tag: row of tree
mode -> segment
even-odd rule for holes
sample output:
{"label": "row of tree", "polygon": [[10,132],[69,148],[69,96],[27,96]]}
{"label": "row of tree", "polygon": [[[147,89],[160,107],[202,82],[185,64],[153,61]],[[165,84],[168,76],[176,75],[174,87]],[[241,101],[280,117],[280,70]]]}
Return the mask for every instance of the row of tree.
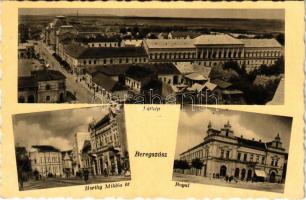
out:
{"label": "row of tree", "polygon": [[199,158],[196,158],[192,160],[191,165],[185,160],[174,160],[174,165],[173,167],[174,171],[178,170],[182,170],[184,174],[184,170],[186,170],[192,168],[196,169],[196,175],[198,175],[198,170],[199,172],[202,168],[204,164],[203,163]]}

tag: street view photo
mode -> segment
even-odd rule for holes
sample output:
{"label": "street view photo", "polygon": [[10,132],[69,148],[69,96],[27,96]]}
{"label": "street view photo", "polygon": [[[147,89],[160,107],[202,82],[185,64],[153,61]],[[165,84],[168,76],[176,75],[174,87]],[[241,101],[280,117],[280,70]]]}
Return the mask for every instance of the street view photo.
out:
{"label": "street view photo", "polygon": [[275,104],[280,105],[284,104],[284,83],[285,13],[283,9],[133,9],[114,8],[110,9],[88,9],[84,8],[74,9],[51,9],[19,8],[18,39],[18,103],[105,103],[114,102],[118,103],[179,104],[241,104],[256,105]]}
{"label": "street view photo", "polygon": [[211,108],[199,109],[195,111],[188,105],[189,109],[181,111],[178,131],[177,140],[173,170],[173,181],[194,183],[258,190],[269,192],[283,193],[284,191],[288,160],[288,156],[291,131],[292,118],[288,117],[219,109]]}
{"label": "street view photo", "polygon": [[116,109],[110,106],[90,107],[92,108],[71,109],[54,111],[19,114],[13,116],[13,125],[15,144],[16,161],[19,189],[20,191],[79,185],[126,181],[131,179],[131,175],[130,168],[124,117],[124,112],[122,108]]}

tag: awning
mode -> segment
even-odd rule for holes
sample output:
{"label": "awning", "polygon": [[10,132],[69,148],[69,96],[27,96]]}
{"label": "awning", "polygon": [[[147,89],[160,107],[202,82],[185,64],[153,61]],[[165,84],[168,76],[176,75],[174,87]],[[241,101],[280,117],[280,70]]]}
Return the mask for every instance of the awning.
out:
{"label": "awning", "polygon": [[266,178],[266,174],[265,171],[261,170],[255,170],[255,172],[256,176],[261,177],[262,177]]}

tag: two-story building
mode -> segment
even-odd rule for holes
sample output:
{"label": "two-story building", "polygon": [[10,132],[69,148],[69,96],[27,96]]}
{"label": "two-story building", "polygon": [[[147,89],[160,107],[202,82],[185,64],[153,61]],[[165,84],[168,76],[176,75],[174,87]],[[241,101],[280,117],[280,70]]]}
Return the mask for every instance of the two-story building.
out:
{"label": "two-story building", "polygon": [[[275,139],[269,142],[257,141],[253,139],[247,139],[242,136],[238,137],[234,133],[231,125],[228,121],[221,130],[214,129],[211,123],[208,124],[206,135],[201,143],[187,150],[180,154],[180,159],[185,160],[191,165],[193,159],[198,158],[203,162],[203,166],[201,170],[201,175],[213,178],[220,178],[228,176],[228,177],[233,176],[240,180],[263,180],[271,182],[280,182],[284,180],[283,177],[284,164],[286,163],[287,155],[286,151],[283,147],[279,133],[275,138]],[[188,173],[195,173],[196,169],[191,168]]]}
{"label": "two-story building", "polygon": [[62,155],[60,151],[56,148],[52,146],[48,145],[33,145],[29,151],[29,157],[31,161],[32,171],[44,177],[51,176],[62,176],[63,174]]}
{"label": "two-story building", "polygon": [[65,80],[66,78],[61,72],[54,70],[50,70],[45,69],[41,70],[37,70],[31,71],[31,76],[18,77],[18,103],[49,103],[64,102],[66,99],[66,84]]}

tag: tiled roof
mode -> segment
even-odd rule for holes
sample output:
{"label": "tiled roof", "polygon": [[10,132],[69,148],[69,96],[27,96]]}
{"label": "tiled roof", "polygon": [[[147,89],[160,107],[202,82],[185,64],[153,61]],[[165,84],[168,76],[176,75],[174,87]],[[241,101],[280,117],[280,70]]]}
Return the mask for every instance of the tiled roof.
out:
{"label": "tiled roof", "polygon": [[23,88],[33,88],[37,87],[37,83],[35,79],[31,76],[27,76],[25,77],[18,77],[18,89]]}
{"label": "tiled roof", "polygon": [[277,48],[283,47],[274,39],[239,39],[244,43],[245,47],[279,47]]}
{"label": "tiled roof", "polygon": [[132,78],[136,80],[142,80],[142,79],[152,75],[154,73],[151,69],[144,67],[136,65],[134,65],[130,67],[126,72],[126,74],[127,76]]}
{"label": "tiled roof", "polygon": [[106,91],[111,92],[123,90],[126,88],[119,83],[112,79],[108,76],[105,75],[101,73],[98,73],[93,76],[92,81],[93,82],[98,85],[105,89]]}
{"label": "tiled roof", "polygon": [[40,152],[60,152],[58,149],[50,145],[33,145],[32,148],[34,148],[38,150]]}
{"label": "tiled roof", "polygon": [[36,71],[31,71],[32,76],[34,77],[36,81],[44,81],[59,80],[66,79],[66,78],[61,72],[54,70],[34,70]]}
{"label": "tiled roof", "polygon": [[155,72],[155,73],[159,75],[174,74],[180,74],[180,72],[175,66],[173,63],[157,63],[153,64],[142,64],[142,66],[143,66],[150,69],[151,70]]}
{"label": "tiled roof", "polygon": [[202,35],[198,37],[194,38],[194,44],[197,45],[229,45],[233,44],[238,45],[242,45],[243,43],[239,40],[226,34],[217,34],[215,35]]}
{"label": "tiled roof", "polygon": [[104,58],[135,57],[146,57],[147,55],[144,49],[140,47],[93,47],[85,48],[87,47],[82,47],[79,45],[66,45],[64,48],[66,53],[73,57],[80,59],[97,59]]}
{"label": "tiled roof", "polygon": [[147,46],[150,48],[195,48],[194,44],[192,39],[156,39],[147,39],[143,41],[147,44]]}

